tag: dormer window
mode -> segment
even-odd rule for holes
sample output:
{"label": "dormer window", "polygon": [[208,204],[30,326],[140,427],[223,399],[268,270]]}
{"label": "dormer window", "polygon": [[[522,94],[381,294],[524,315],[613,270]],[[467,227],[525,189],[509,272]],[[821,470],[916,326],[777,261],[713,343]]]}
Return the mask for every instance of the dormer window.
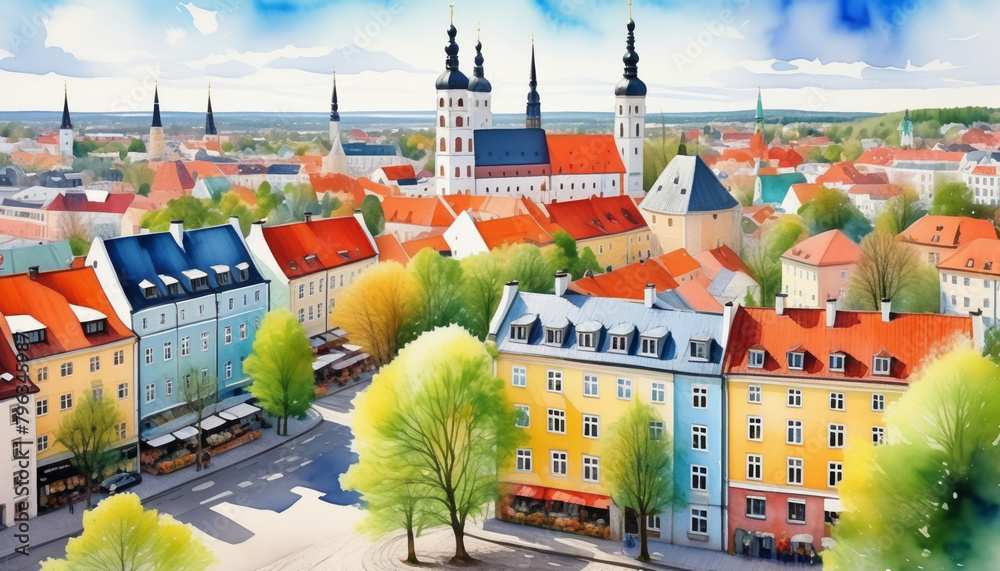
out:
{"label": "dormer window", "polygon": [[749,349],[748,366],[751,368],[763,368],[765,359],[765,350],[761,348],[757,349]]}
{"label": "dormer window", "polygon": [[940,241],[940,236],[938,235],[933,235],[931,241],[934,243],[939,243]]}
{"label": "dormer window", "polygon": [[611,335],[611,351],[616,352],[620,352],[622,353],[627,352],[628,343],[626,335]]}
{"label": "dormer window", "polygon": [[230,283],[231,277],[229,266],[225,265],[215,265],[211,267],[215,272],[217,277],[217,281],[220,285],[224,285]]}
{"label": "dormer window", "polygon": [[230,281],[230,274],[227,270],[226,272],[222,272],[217,275],[218,279],[219,284],[228,284]]}
{"label": "dormer window", "polygon": [[640,355],[649,356],[659,356],[659,339],[643,337],[641,338],[640,351]]}
{"label": "dormer window", "polygon": [[304,258],[306,262],[309,266],[315,266],[318,260],[318,256],[315,254],[309,254],[304,256]]}
{"label": "dormer window", "polygon": [[156,298],[158,293],[156,285],[147,280],[143,280],[139,285],[144,295],[145,299],[152,299]]}
{"label": "dormer window", "polygon": [[297,271],[298,269],[297,261],[291,260],[288,263],[289,269],[293,271]]}
{"label": "dormer window", "polygon": [[791,370],[802,370],[804,361],[804,352],[800,351],[796,351],[788,351],[786,355],[788,367]]}
{"label": "dormer window", "polygon": [[510,339],[515,342],[523,343],[527,343],[531,333],[531,329],[537,318],[536,314],[527,314],[513,321],[510,326]]}
{"label": "dormer window", "polygon": [[44,342],[46,339],[46,326],[34,318],[29,315],[7,315],[7,322],[13,336],[15,343],[33,343]]}
{"label": "dormer window", "polygon": [[550,328],[546,327],[545,330],[545,343],[548,345],[554,345],[561,346],[563,342],[563,328]]}
{"label": "dormer window", "polygon": [[578,332],[577,335],[577,344],[579,348],[586,349],[594,349],[595,338],[595,334],[592,332],[588,332],[584,333]]}
{"label": "dormer window", "polygon": [[107,320],[103,319],[82,323],[85,335],[90,335],[100,333],[105,331],[106,325],[106,321]]}
{"label": "dormer window", "polygon": [[829,370],[832,372],[844,372],[845,368],[846,356],[843,352],[834,352],[829,355]]}
{"label": "dormer window", "polygon": [[191,279],[192,289],[196,291],[208,288],[207,281],[207,277],[200,277],[198,278]]}
{"label": "dormer window", "polygon": [[178,280],[172,277],[172,276],[160,274],[158,276],[163,284],[166,286],[167,295],[172,296],[179,295],[181,291]]}
{"label": "dormer window", "polygon": [[887,376],[890,374],[891,362],[892,357],[884,351],[874,356],[873,374],[878,375]]}
{"label": "dormer window", "polygon": [[510,331],[510,336],[512,340],[524,342],[527,340],[527,326],[523,325],[512,325]]}
{"label": "dormer window", "polygon": [[[20,332],[24,339],[29,343],[36,343],[45,341],[46,337],[45,332],[45,328],[33,330]],[[16,335],[14,339],[17,339]]]}
{"label": "dormer window", "polygon": [[708,361],[708,341],[704,340],[691,340],[689,346],[689,355],[691,360],[702,361]]}
{"label": "dormer window", "polygon": [[236,267],[238,271],[238,278],[241,282],[249,280],[249,264],[244,262],[242,263],[238,263]]}

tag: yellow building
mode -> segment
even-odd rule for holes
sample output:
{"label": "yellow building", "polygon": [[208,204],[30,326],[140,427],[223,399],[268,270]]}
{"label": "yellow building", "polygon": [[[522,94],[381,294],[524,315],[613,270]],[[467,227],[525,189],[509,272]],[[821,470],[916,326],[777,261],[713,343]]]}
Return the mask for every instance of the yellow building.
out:
{"label": "yellow building", "polygon": [[52,508],[64,504],[72,491],[81,489],[84,482],[70,462],[71,453],[56,441],[56,433],[65,416],[74,411],[86,393],[98,399],[114,399],[121,413],[112,447],[121,453],[119,461],[107,469],[106,473],[136,469],[136,410],[134,352],[136,337],[118,318],[100,286],[92,267],[40,273],[36,271],[0,278],[0,312],[6,325],[4,332],[13,347],[16,340],[27,340],[29,374],[40,390],[35,396],[36,435],[38,504],[40,509]]}
{"label": "yellow building", "polygon": [[882,443],[884,432],[883,413],[906,391],[910,375],[920,367],[923,359],[954,343],[973,344],[974,322],[972,318],[929,314],[893,314],[887,301],[880,312],[838,311],[833,301],[824,308],[784,308],[785,297],[779,294],[777,308],[738,308],[725,364],[729,398],[728,424],[729,428],[729,542],[739,554],[746,543],[758,540],[760,532],[791,537],[804,533],[813,537],[816,551],[823,549],[822,538],[829,537],[840,509],[838,486],[844,474],[852,469],[843,456],[845,448],[857,443]]}
{"label": "yellow building", "polygon": [[595,197],[588,199],[553,203],[541,206],[548,215],[547,223],[554,224],[575,238],[578,252],[582,253],[588,247],[593,251],[601,267],[609,270],[614,269],[658,255],[663,252],[654,251],[652,233],[630,196]]}

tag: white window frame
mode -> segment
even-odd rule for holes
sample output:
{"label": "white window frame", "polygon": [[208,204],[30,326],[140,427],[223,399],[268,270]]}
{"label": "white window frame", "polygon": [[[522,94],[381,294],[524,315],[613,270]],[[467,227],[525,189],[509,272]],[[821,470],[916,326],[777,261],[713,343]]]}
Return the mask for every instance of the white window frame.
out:
{"label": "white window frame", "polygon": [[788,389],[787,392],[786,406],[789,407],[798,408],[802,407],[802,389]]}
{"label": "white window frame", "polygon": [[[762,496],[754,496],[748,495],[746,498],[746,518],[766,520],[766,497]],[[760,511],[763,513],[756,513],[751,508],[756,505],[757,501],[762,509]]]}
{"label": "white window frame", "polygon": [[[751,441],[762,441],[763,437],[763,418],[760,416],[747,416],[747,439]],[[758,433],[756,437],[754,437],[754,432]]]}
{"label": "white window frame", "polygon": [[[803,499],[797,499],[789,498],[787,502],[786,519],[787,523],[798,524],[806,524],[806,501]],[[801,520],[795,519],[790,518],[790,508],[792,504],[798,505],[802,505],[802,512],[803,516]]]}
{"label": "white window frame", "polygon": [[748,389],[747,393],[748,403],[755,404],[762,404],[762,387],[759,385],[748,385]]}
{"label": "white window frame", "polygon": [[190,336],[181,337],[180,354],[181,357],[185,357],[190,356]]}
{"label": "white window frame", "polygon": [[562,393],[563,391],[563,374],[561,370],[551,370],[547,370],[547,392]]}
{"label": "white window frame", "polygon": [[599,457],[587,455],[582,455],[583,475],[583,482],[598,483],[600,482],[600,462]]}
{"label": "white window frame", "polygon": [[664,421],[660,420],[654,420],[649,422],[650,434],[651,440],[657,441],[663,439],[666,432],[666,426]]}
{"label": "white window frame", "polygon": [[628,349],[628,335],[611,335],[611,344],[609,350],[610,352],[619,353],[626,353]]}
{"label": "white window frame", "polygon": [[881,426],[872,426],[872,439],[873,445],[879,445],[884,444],[885,440],[885,428]]}
{"label": "white window frame", "polygon": [[588,414],[582,414],[582,433],[584,438],[595,439],[599,439],[600,435],[600,418],[598,415]]}
{"label": "white window frame", "polygon": [[846,356],[842,353],[831,353],[829,356],[829,370],[832,372],[844,372],[845,368],[846,360]]}
{"label": "white window frame", "polygon": [[640,355],[656,357],[659,356],[659,339],[651,337],[642,337],[640,345]]}
{"label": "white window frame", "polygon": [[692,385],[692,409],[704,410],[708,410],[709,393],[709,389],[707,385]]}
{"label": "white window frame", "polygon": [[837,411],[846,411],[846,397],[845,393],[831,391],[829,394],[830,406],[830,410]]}
{"label": "white window frame", "polygon": [[567,477],[568,475],[568,453],[563,450],[550,450],[550,476]]}
{"label": "white window frame", "polygon": [[889,376],[891,369],[891,357],[883,356],[874,357],[872,373],[875,375],[884,376]]}
{"label": "white window frame", "polygon": [[521,388],[525,388],[526,384],[527,372],[526,367],[518,366],[512,366],[512,371],[511,380],[512,386]]}
{"label": "white window frame", "polygon": [[748,480],[762,480],[762,472],[763,456],[760,454],[747,453],[746,458],[746,476]]}
{"label": "white window frame", "polygon": [[793,445],[803,445],[803,421],[799,419],[786,419],[786,444]]}
{"label": "white window frame", "polygon": [[828,448],[840,449],[844,448],[846,441],[846,425],[838,423],[828,423]]}
{"label": "white window frame", "polygon": [[583,374],[583,395],[586,397],[599,398],[599,379],[598,375],[590,374]]}
{"label": "white window frame", "polygon": [[757,349],[749,349],[748,366],[750,368],[763,368],[765,360],[765,351]]}
{"label": "white window frame", "polygon": [[155,383],[150,383],[145,386],[145,403],[147,404],[155,401]]}
{"label": "white window frame", "polygon": [[708,535],[708,525],[709,521],[707,509],[699,508],[691,508],[690,513],[690,524],[689,533],[697,535]]}
{"label": "white window frame", "polygon": [[[839,486],[839,482],[843,480],[843,462],[829,461],[827,463],[827,487],[830,488],[835,489]],[[834,480],[836,476],[836,482]]]}
{"label": "white window frame", "polygon": [[552,408],[547,408],[547,432],[555,434],[566,434],[566,414],[565,410]]}
{"label": "white window frame", "polygon": [[515,472],[523,472],[530,473],[532,470],[532,449],[518,448],[516,451]]}
{"label": "white window frame", "polygon": [[650,399],[651,403],[661,404],[667,402],[665,401],[666,391],[666,382],[655,382],[651,382],[651,392]]}
{"label": "white window frame", "polygon": [[144,365],[153,365],[155,357],[154,356],[154,350],[151,346],[144,349]]}
{"label": "white window frame", "polygon": [[117,393],[119,401],[128,397],[129,389],[129,383],[119,383],[117,389]]}
{"label": "white window frame", "polygon": [[708,451],[708,427],[704,425],[691,425],[691,450],[696,451]]}
{"label": "white window frame", "polygon": [[[786,457],[786,484],[801,486],[803,485],[804,470],[804,459],[799,457]],[[792,477],[793,475],[797,475],[797,481]]]}
{"label": "white window frame", "polygon": [[708,492],[708,467],[706,466],[693,464],[691,466],[690,479],[691,491],[698,492]]}
{"label": "white window frame", "polygon": [[[514,407],[517,412],[523,412],[523,415],[519,414],[517,419],[514,425],[521,428],[530,428],[530,409],[529,405],[515,404]],[[525,424],[521,424],[523,418]]]}
{"label": "white window frame", "polygon": [[579,348],[591,350],[595,349],[595,340],[596,334],[593,332],[577,332],[577,344]]}
{"label": "white window frame", "polygon": [[884,412],[885,408],[885,394],[873,393],[871,401],[871,410],[875,412]]}
{"label": "white window frame", "polygon": [[799,371],[803,370],[804,362],[804,352],[796,352],[790,351],[786,353],[788,369],[791,370]]}
{"label": "white window frame", "polygon": [[619,400],[632,400],[632,380],[627,378],[618,377],[616,383],[616,395]]}

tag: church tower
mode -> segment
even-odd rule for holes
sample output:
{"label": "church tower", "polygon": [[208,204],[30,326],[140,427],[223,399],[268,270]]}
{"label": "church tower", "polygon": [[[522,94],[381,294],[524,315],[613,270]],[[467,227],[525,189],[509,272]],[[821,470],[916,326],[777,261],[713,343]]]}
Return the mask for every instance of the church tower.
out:
{"label": "church tower", "polygon": [[162,161],[165,157],[165,150],[164,133],[160,113],[160,106],[158,96],[158,82],[154,88],[154,101],[152,122],[150,130],[149,139],[148,156],[150,161]]}
{"label": "church tower", "polygon": [[347,158],[343,148],[340,133],[340,120],[336,81],[336,75],[334,70],[333,79],[333,87],[331,104],[330,123],[330,133],[331,149],[328,155],[323,158],[322,173],[327,174],[333,173],[340,174],[347,174]]}
{"label": "church tower", "polygon": [[208,92],[208,100],[206,116],[205,133],[204,141],[209,142],[214,142],[219,147],[215,150],[221,153],[221,145],[219,136],[215,124],[211,99],[211,87],[209,83]]}
{"label": "church tower", "polygon": [[59,134],[59,142],[60,156],[65,157],[73,157],[73,150],[74,134],[68,104],[68,87],[64,82],[64,106]]}
{"label": "church tower", "polygon": [[623,57],[624,69],[623,77],[618,83],[615,89],[615,112],[616,120],[614,136],[626,171],[624,189],[629,195],[641,197],[644,195],[643,182],[643,148],[645,124],[645,99],[647,91],[646,84],[636,76],[639,57],[635,50],[634,41],[635,24],[631,17],[631,3],[630,1],[626,52]]}
{"label": "church tower", "polygon": [[435,161],[437,172],[436,185],[438,195],[471,194],[475,191],[473,141],[473,130],[469,104],[469,80],[459,69],[459,47],[455,40],[458,31],[453,24],[454,4],[451,4],[452,21],[448,31],[449,41],[445,48],[446,56],[446,69],[436,80],[437,102],[437,140]]}
{"label": "church tower", "polygon": [[758,94],[755,118],[755,131],[750,142],[750,154],[754,161],[755,173],[761,168],[769,167],[769,156],[767,144],[764,138],[763,128],[764,124],[761,91],[758,87]]}
{"label": "church tower", "polygon": [[493,127],[491,102],[491,95],[492,87],[490,83],[484,76],[482,48],[481,38],[477,38],[474,74],[469,83],[469,94],[472,116],[472,125],[474,129],[489,129]]}
{"label": "church tower", "polygon": [[541,128],[541,120],[540,97],[537,91],[537,79],[535,61],[534,40],[532,37],[531,62],[530,66],[529,89],[526,107],[526,121],[525,126],[528,128]]}
{"label": "church tower", "polygon": [[907,109],[902,120],[897,129],[900,134],[900,148],[912,148],[914,143],[913,124],[909,116],[908,108]]}

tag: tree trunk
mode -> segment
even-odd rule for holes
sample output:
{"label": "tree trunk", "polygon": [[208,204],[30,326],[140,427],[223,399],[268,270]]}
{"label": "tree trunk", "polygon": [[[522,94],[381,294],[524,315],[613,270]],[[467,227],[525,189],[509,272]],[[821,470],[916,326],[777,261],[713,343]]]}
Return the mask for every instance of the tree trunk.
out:
{"label": "tree trunk", "polygon": [[452,526],[455,537],[455,542],[456,546],[455,550],[455,554],[450,561],[451,564],[462,565],[468,564],[474,561],[472,557],[467,553],[464,543],[464,528],[457,523],[453,523]]}
{"label": "tree trunk", "polygon": [[646,521],[646,516],[644,513],[640,513],[640,519],[639,523],[641,551],[638,560],[641,561],[650,561],[651,559],[648,549],[648,543]]}
{"label": "tree trunk", "polygon": [[[87,502],[87,507],[89,510],[92,506],[92,486],[93,484],[91,475],[88,472],[85,476],[85,484],[86,488],[85,491]],[[71,491],[70,501],[72,501],[72,493]]]}
{"label": "tree trunk", "polygon": [[203,435],[201,426],[202,418],[201,410],[199,410],[198,418],[197,422],[198,430],[197,441],[196,464],[196,472],[200,472],[203,468],[202,459],[202,441]]}
{"label": "tree trunk", "polygon": [[412,526],[407,526],[407,557],[405,562],[412,565],[419,565],[420,563],[415,553],[415,540]]}

